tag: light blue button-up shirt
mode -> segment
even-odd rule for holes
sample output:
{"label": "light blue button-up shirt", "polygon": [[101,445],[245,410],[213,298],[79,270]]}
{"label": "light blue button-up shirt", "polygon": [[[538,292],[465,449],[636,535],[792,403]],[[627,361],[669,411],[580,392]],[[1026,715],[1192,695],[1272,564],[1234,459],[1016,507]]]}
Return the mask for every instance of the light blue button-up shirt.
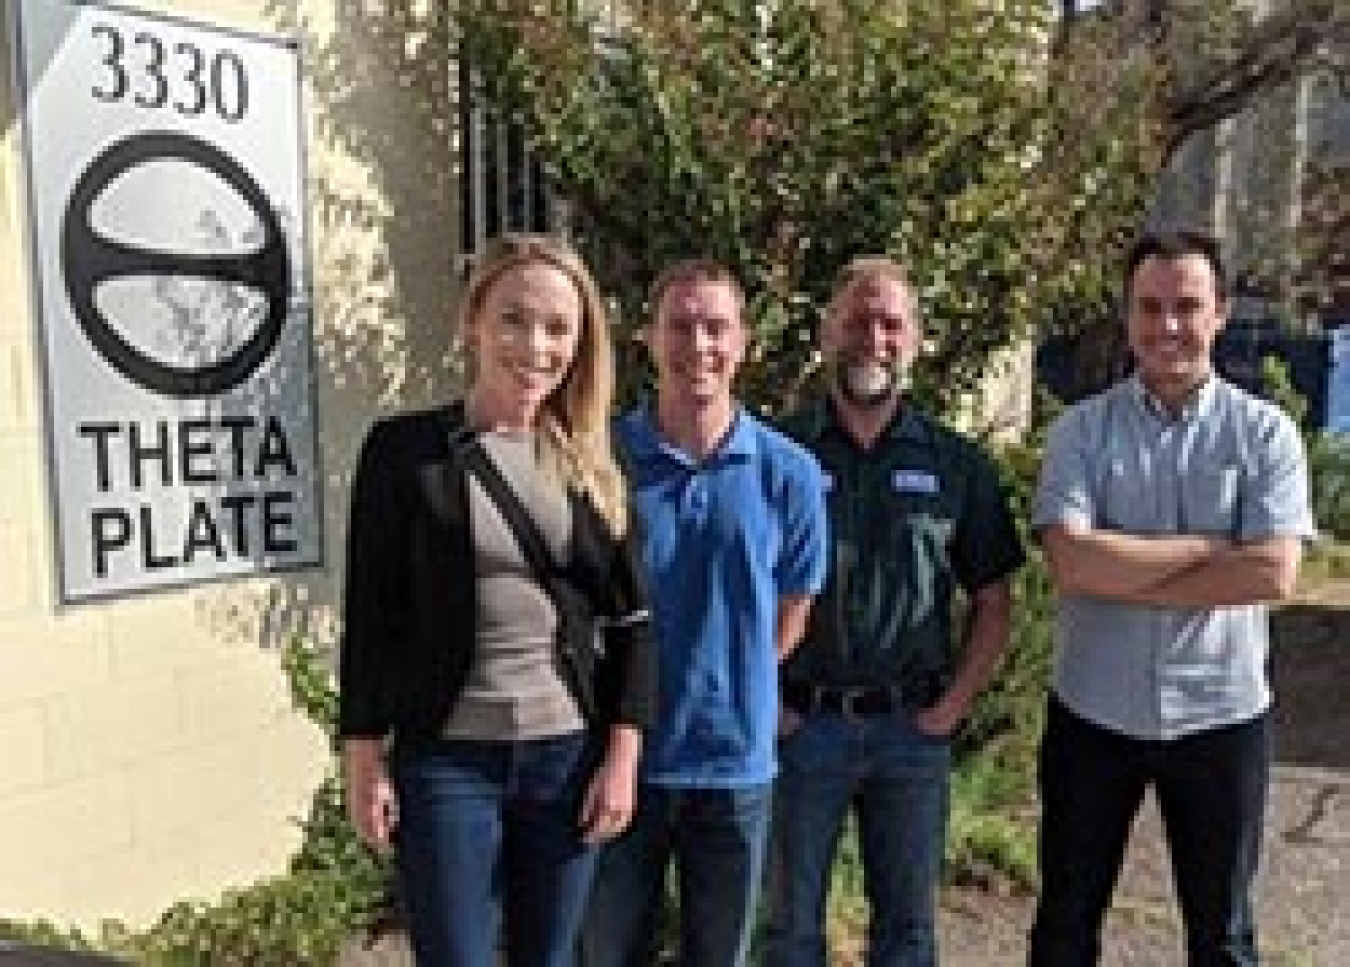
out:
{"label": "light blue button-up shirt", "polygon": [[[1064,412],[1051,429],[1035,505],[1034,526],[1038,532],[1060,522],[1137,535],[1210,535],[1242,542],[1280,536],[1309,539],[1315,536],[1302,441],[1292,420],[1281,409],[1213,376],[1177,416],[1152,399],[1137,378],[1128,379]],[[1267,608],[1261,603],[1218,607],[1171,607],[1136,605],[1083,594],[1058,595],[1053,690],[1070,709],[1089,721],[1140,739],[1169,739],[1250,719],[1268,708],[1271,695],[1266,673],[1268,650]]]}

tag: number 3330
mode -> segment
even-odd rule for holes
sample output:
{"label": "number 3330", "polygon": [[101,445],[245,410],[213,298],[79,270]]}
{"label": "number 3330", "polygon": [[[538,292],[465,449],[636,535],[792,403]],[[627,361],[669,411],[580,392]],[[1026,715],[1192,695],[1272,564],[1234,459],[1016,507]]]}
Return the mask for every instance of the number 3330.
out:
{"label": "number 3330", "polygon": [[104,74],[92,89],[93,96],[103,102],[121,102],[129,97],[135,105],[149,110],[169,108],[186,117],[200,116],[209,109],[226,122],[238,122],[246,115],[248,107],[248,80],[243,61],[233,51],[223,49],[209,55],[191,42],[178,42],[169,47],[152,33],[138,32],[128,40],[117,28],[104,22],[92,26],[92,35],[101,42]]}

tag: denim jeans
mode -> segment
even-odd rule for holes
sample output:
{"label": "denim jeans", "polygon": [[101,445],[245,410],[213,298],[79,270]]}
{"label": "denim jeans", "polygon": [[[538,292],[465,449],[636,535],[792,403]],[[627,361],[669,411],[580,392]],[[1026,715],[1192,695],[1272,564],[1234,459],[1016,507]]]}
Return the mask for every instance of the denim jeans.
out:
{"label": "denim jeans", "polygon": [[849,807],[856,809],[865,890],[870,912],[866,961],[869,967],[931,967],[937,963],[936,915],[938,882],[944,850],[949,796],[950,746],[947,740],[919,732],[905,711],[889,715],[853,719],[836,713],[811,714],[779,744],[780,774],[777,782],[769,874],[769,945],[765,963],[778,967],[824,967],[828,962],[825,932],[825,908],[833,863]]}
{"label": "denim jeans", "polygon": [[494,967],[503,927],[511,967],[571,967],[580,923],[593,875],[596,852],[577,835],[580,798],[595,761],[588,738],[578,733],[556,738],[514,741],[445,740],[413,749],[396,749],[391,763],[399,809],[396,861],[418,967]]}
{"label": "denim jeans", "polygon": [[586,967],[648,967],[655,961],[658,919],[669,861],[674,857],[679,876],[680,967],[738,967],[745,963],[760,892],[771,811],[771,785],[762,785],[741,789],[688,789],[642,785],[637,812],[630,829],[604,848],[583,932],[583,961]]}
{"label": "denim jeans", "polygon": [[1041,826],[1040,841],[1041,895],[1031,936],[1030,964],[1036,967],[1090,967],[1098,962],[1100,931],[1124,855],[1129,832],[1148,785],[1154,788],[1170,853],[1191,967],[1250,967],[1258,962],[1250,891],[1260,851],[1270,761],[1268,716],[1170,741],[1137,740],[1087,722],[1052,697],[1040,754]]}

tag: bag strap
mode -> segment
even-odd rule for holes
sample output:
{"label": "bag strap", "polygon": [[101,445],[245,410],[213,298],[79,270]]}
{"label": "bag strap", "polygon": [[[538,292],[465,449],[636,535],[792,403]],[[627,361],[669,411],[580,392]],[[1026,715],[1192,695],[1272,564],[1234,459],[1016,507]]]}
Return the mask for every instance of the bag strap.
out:
{"label": "bag strap", "polygon": [[515,537],[527,563],[542,580],[557,574],[558,568],[537,524],[501,473],[499,468],[486,452],[480,438],[476,437],[463,448],[462,455],[466,469],[474,474],[498,509]]}

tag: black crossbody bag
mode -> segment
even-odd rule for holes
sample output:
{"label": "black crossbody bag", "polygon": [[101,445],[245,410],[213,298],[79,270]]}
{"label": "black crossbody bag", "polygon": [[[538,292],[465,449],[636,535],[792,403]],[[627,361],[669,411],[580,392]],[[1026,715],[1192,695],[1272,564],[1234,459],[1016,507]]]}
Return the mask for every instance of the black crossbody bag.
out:
{"label": "black crossbody bag", "polygon": [[608,616],[598,613],[594,602],[557,563],[535,521],[482,445],[481,440],[473,438],[461,451],[466,469],[477,478],[511,530],[528,565],[550,597],[558,616],[557,648],[564,679],[589,724],[603,724],[609,717],[600,701],[602,682],[606,672],[605,630],[612,623]]}

